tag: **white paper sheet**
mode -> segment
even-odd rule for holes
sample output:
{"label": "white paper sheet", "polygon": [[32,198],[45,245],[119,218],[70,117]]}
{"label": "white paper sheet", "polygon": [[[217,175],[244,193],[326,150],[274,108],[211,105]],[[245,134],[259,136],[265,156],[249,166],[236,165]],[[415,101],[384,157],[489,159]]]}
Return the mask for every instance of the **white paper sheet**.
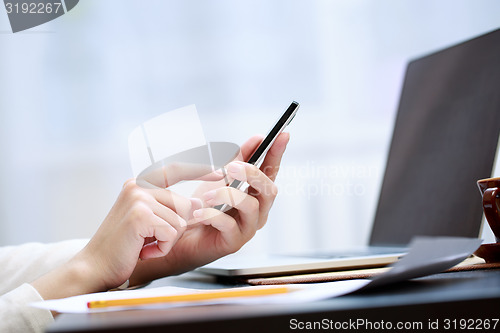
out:
{"label": "white paper sheet", "polygon": [[[211,290],[203,289],[193,289],[173,287],[165,287],[137,290],[108,292],[84,295],[55,300],[50,300],[41,302],[33,303],[33,306],[63,313],[84,313],[114,311],[135,308],[164,308],[228,303],[233,304],[261,304],[292,303],[312,301],[343,295],[355,291],[370,282],[370,280],[350,280],[337,282],[290,286],[294,291],[289,293],[264,296],[240,297],[234,298],[207,300],[204,301],[152,304],[140,306],[114,307],[94,309],[90,309],[86,306],[88,302],[98,300],[123,299],[175,295],[215,291],[215,289]],[[282,288],[282,286],[258,286],[254,287],[243,287],[241,288],[264,289]]]}
{"label": "white paper sheet", "polygon": [[[201,292],[207,292],[208,290],[182,288],[174,287],[165,287],[124,291],[109,292],[90,294],[55,300],[49,300],[32,304],[33,306],[63,313],[80,313],[112,311],[134,308],[167,308],[171,307],[229,303],[230,304],[285,304],[307,302],[335,297],[355,292],[362,289],[373,288],[418,277],[441,272],[461,262],[473,253],[481,245],[481,240],[477,239],[442,237],[435,238],[423,237],[414,240],[410,245],[410,252],[392,267],[389,271],[371,280],[351,280],[312,284],[291,285],[292,292],[265,296],[242,297],[179,303],[166,303],[150,305],[127,307],[115,307],[100,309],[88,309],[87,304],[89,301],[136,298],[187,294]],[[256,286],[247,288],[259,289],[278,288],[283,286]]]}

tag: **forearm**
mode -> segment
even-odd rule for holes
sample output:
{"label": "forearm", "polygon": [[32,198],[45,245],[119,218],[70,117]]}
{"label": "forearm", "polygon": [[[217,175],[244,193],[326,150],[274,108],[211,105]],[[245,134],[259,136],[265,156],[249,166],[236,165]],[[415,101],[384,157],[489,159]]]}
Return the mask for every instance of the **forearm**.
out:
{"label": "forearm", "polygon": [[28,243],[21,245],[0,247],[0,279],[2,282],[0,285],[0,294],[6,293],[18,287],[24,283],[29,283],[65,263],[77,253],[82,250],[89,240],[80,239],[47,244],[39,243]]}
{"label": "forearm", "polygon": [[68,263],[64,264],[42,276],[31,283],[33,286],[45,300],[62,298],[106,290],[105,284],[96,276],[96,267],[79,255],[75,255]]}

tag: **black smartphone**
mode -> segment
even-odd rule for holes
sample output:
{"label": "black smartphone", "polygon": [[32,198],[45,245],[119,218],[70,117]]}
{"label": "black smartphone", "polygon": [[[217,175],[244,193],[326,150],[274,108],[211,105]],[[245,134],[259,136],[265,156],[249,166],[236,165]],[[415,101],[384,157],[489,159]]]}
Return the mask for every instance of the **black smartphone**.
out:
{"label": "black smartphone", "polygon": [[262,142],[247,162],[251,164],[257,165],[261,162],[272,145],[278,136],[291,121],[295,116],[299,106],[298,102],[293,101],[266,136]]}
{"label": "black smartphone", "polygon": [[[268,133],[262,142],[248,160],[247,163],[259,166],[259,165],[263,160],[266,154],[278,136],[291,121],[294,118],[299,107],[299,102],[293,101],[290,105],[280,117],[272,128]],[[235,180],[228,185],[234,188],[240,188],[242,182],[238,180]],[[216,206],[214,208],[224,211],[230,206],[225,204]]]}

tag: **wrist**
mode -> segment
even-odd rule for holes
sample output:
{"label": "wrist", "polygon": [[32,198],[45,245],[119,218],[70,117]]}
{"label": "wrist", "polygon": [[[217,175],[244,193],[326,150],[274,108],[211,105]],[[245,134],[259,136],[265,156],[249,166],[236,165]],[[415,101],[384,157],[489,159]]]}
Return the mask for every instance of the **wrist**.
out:
{"label": "wrist", "polygon": [[106,287],[94,272],[95,268],[89,263],[77,255],[68,262],[40,277],[32,283],[33,286],[45,300],[62,298],[101,291],[105,291]]}

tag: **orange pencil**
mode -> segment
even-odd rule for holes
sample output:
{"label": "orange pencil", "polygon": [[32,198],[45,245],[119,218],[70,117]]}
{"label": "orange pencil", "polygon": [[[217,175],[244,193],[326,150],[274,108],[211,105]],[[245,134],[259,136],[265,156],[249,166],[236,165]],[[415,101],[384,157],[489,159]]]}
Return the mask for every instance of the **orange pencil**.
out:
{"label": "orange pencil", "polygon": [[86,306],[90,309],[129,306],[137,306],[154,304],[165,303],[192,302],[208,300],[214,300],[239,297],[252,297],[270,295],[287,293],[292,290],[288,287],[282,287],[268,288],[257,288],[253,287],[215,290],[206,292],[201,292],[186,294],[163,296],[108,300],[103,300],[89,301]]}

